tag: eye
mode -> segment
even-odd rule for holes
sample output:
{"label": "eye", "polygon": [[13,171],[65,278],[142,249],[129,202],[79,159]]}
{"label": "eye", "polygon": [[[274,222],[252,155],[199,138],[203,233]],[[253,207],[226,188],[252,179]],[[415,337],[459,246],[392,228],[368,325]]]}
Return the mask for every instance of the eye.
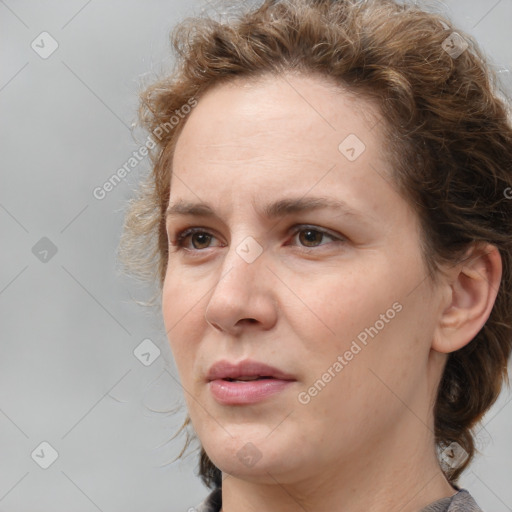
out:
{"label": "eye", "polygon": [[[209,243],[215,236],[210,233],[202,228],[190,228],[182,231],[177,234],[176,239],[172,241],[172,245],[176,246],[178,250],[184,248],[190,250],[197,250],[199,251],[203,249],[209,248],[207,244],[206,247],[201,247],[204,245]],[[186,246],[186,240],[190,237],[192,244],[192,248]]]}
{"label": "eye", "polygon": [[319,228],[315,226],[306,226],[302,225],[294,227],[296,228],[293,232],[293,238],[298,236],[300,243],[301,248],[306,250],[321,246],[322,245],[328,245],[319,243],[326,237],[332,240],[341,242],[342,238],[331,233],[323,229]]}

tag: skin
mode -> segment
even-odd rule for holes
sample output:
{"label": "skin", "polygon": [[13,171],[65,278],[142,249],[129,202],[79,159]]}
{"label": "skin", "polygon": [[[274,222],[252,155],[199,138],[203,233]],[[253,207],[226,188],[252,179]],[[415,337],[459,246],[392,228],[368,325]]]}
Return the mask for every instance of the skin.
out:
{"label": "skin", "polygon": [[[417,215],[394,187],[376,106],[330,85],[320,77],[287,74],[250,83],[239,80],[213,87],[202,97],[188,119],[179,138],[173,160],[170,205],[180,200],[210,203],[219,218],[177,215],[167,218],[170,251],[162,298],[163,316],[194,428],[209,457],[223,472],[223,511],[293,512],[298,511],[414,511],[456,492],[440,471],[434,448],[432,407],[448,353],[468,343],[489,316],[501,275],[500,256],[491,246],[472,251],[466,264],[450,267],[435,286],[427,275],[420,248],[420,230]],[[237,362],[248,358],[258,360],[292,374],[297,381],[281,392],[251,406],[222,405],[214,400],[204,377],[212,364],[222,358]],[[298,400],[351,346],[353,341],[398,302],[402,309],[355,355],[306,405]],[[341,199],[358,216],[328,209],[298,213],[269,220],[258,213],[265,204],[289,197],[314,197]],[[365,143],[365,150],[352,162],[337,147],[351,133]],[[249,264],[236,250],[251,236],[263,252]],[[261,458],[249,468],[236,454],[250,441]],[[200,227],[204,235],[188,236],[179,248],[175,237],[188,227]],[[334,237],[309,232],[302,224],[329,231]]]}

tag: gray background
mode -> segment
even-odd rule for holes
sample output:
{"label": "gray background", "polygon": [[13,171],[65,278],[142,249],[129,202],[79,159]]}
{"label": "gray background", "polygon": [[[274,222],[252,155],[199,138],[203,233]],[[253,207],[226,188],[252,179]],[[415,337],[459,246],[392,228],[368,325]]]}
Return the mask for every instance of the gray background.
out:
{"label": "gray background", "polygon": [[[196,467],[195,452],[182,462],[169,464],[182,448],[183,438],[170,443],[171,436],[184,418],[184,409],[173,415],[165,412],[183,402],[159,312],[140,307],[132,299],[149,297],[149,291],[117,272],[115,254],[122,223],[122,211],[140,175],[150,167],[146,158],[101,201],[91,193],[121,167],[139,146],[129,128],[136,117],[137,93],[142,83],[173,64],[168,45],[168,33],[181,17],[199,12],[206,3],[171,0],[92,0],[52,1],[0,0],[0,136],[2,156],[0,199],[1,250],[0,255],[0,330],[2,342],[0,364],[0,512],[185,511],[199,502],[208,492],[192,474]],[[461,480],[487,512],[512,511],[512,394],[506,389],[485,419],[478,444],[483,451]],[[512,93],[510,73],[512,66],[512,0],[488,1],[451,0],[437,5],[469,32],[475,35],[499,70],[505,87]],[[45,30],[59,43],[56,51],[44,60],[30,45]],[[147,338],[162,351],[147,367],[132,352]],[[45,440],[58,452],[58,458],[47,470],[39,466],[52,457]],[[48,38],[40,52],[51,47]]]}

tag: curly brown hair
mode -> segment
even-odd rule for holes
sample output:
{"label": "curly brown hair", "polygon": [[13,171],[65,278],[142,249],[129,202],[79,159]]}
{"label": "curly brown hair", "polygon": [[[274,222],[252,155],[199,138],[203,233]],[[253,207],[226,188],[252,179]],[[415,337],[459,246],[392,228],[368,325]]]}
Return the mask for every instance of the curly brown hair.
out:
{"label": "curly brown hair", "polygon": [[[475,454],[475,427],[500,394],[503,381],[508,383],[507,364],[512,346],[511,319],[512,305],[512,201],[506,191],[512,191],[512,128],[506,101],[502,99],[496,74],[471,36],[457,29],[443,16],[391,0],[359,1],[353,0],[267,0],[224,23],[209,17],[189,18],[177,25],[171,36],[177,59],[173,72],[149,86],[142,94],[139,115],[143,127],[159,139],[151,155],[153,166],[127,211],[119,254],[128,272],[159,282],[161,292],[169,255],[164,213],[169,201],[173,151],[187,116],[180,116],[177,124],[169,126],[169,121],[185,104],[193,105],[211,86],[238,78],[254,78],[267,74],[279,75],[286,71],[317,74],[377,104],[385,122],[380,126],[387,140],[397,188],[416,211],[422,224],[422,255],[434,281],[441,263],[457,263],[471,243],[486,242],[498,247],[502,260],[503,270],[499,291],[489,319],[474,339],[463,348],[449,355],[439,387],[434,410],[435,438],[438,449],[456,441],[469,455],[455,470],[444,470],[449,481],[455,483]],[[208,487],[221,486],[221,474],[201,447],[200,476]],[[182,429],[191,422],[188,416]]]}

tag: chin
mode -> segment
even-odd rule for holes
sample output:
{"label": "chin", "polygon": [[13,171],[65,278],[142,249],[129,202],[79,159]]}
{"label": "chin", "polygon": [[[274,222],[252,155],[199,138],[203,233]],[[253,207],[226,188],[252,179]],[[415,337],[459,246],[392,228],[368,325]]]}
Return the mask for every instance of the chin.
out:
{"label": "chin", "polygon": [[223,453],[219,458],[211,459],[214,463],[222,472],[224,477],[229,476],[252,483],[274,485],[278,480],[281,484],[286,477],[280,475],[289,475],[291,468],[284,468],[282,460],[265,460],[262,458],[253,464],[252,462],[247,463],[240,461],[236,455],[233,457],[228,457]]}
{"label": "chin", "polygon": [[286,443],[287,436],[273,432],[270,437],[268,428],[263,433],[260,428],[257,433],[253,431],[250,436],[246,430],[242,435],[236,435],[228,428],[233,437],[222,437],[222,439],[211,439],[203,443],[203,447],[214,464],[225,474],[251,482],[274,484],[276,478],[280,481],[280,475],[285,480],[305,465],[304,451],[293,447]]}

